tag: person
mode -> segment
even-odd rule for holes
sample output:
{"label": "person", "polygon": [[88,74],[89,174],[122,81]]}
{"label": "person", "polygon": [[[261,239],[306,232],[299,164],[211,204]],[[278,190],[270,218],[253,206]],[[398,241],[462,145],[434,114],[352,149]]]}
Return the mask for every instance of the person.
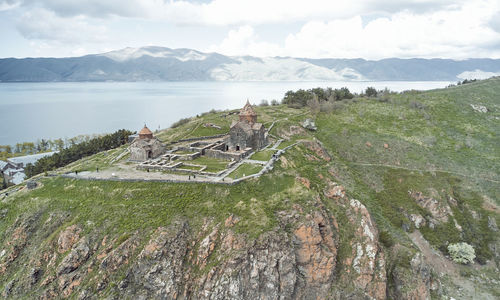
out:
{"label": "person", "polygon": [[75,170],[75,175],[78,175],[78,170]]}
{"label": "person", "polygon": [[98,174],[99,170],[99,169],[100,168],[96,167],[96,171]]}
{"label": "person", "polygon": [[188,178],[190,181],[191,177],[190,174]]}

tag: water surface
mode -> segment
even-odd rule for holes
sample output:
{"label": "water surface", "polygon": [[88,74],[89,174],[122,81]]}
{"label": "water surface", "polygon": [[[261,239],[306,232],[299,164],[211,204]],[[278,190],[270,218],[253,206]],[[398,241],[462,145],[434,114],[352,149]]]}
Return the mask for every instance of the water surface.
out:
{"label": "water surface", "polygon": [[263,99],[270,100],[274,99],[281,100],[285,92],[289,90],[306,89],[316,87],[327,87],[338,88],[346,86],[353,92],[360,92],[370,85],[380,90],[387,87],[396,92],[411,89],[425,89],[442,88],[451,83],[431,81],[424,82],[386,81],[384,82],[105,82],[93,83],[89,82],[73,83],[0,83],[0,145],[43,139],[68,138],[82,134],[107,133],[123,128],[133,130],[139,130],[145,122],[151,129],[165,128],[180,118],[191,116],[213,109],[232,109],[242,107],[247,99],[257,104]]}

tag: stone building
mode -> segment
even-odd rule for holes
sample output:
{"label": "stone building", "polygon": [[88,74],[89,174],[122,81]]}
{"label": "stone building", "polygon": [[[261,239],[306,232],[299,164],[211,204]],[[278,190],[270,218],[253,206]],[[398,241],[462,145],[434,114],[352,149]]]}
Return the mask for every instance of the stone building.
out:
{"label": "stone building", "polygon": [[138,133],[138,137],[134,139],[129,147],[130,153],[130,161],[144,161],[155,158],[165,153],[165,147],[161,143],[145,125],[143,129]]}
{"label": "stone building", "polygon": [[239,121],[234,121],[230,128],[229,135],[225,142],[226,146],[226,151],[241,151],[250,148],[254,150],[260,149],[268,144],[267,136],[267,132],[262,123],[257,123],[257,115],[248,100],[246,104],[241,110],[239,114]]}

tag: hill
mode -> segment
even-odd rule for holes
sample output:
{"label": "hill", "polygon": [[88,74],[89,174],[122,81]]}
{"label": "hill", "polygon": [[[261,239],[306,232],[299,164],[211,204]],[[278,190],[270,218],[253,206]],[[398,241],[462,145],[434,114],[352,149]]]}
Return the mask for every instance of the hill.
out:
{"label": "hill", "polygon": [[0,59],[0,82],[105,81],[277,81],[357,81],[361,80],[382,81],[455,81],[460,79],[485,78],[500,74],[500,59],[470,59],[457,61],[448,59],[398,59],[394,58],[375,61],[360,59],[314,59],[283,57],[274,57],[262,58],[247,56],[226,56],[216,53],[205,53],[190,49],[173,49],[162,47],[151,46],[139,48],[127,48],[100,54],[66,58],[25,58],[21,59],[9,58]]}
{"label": "hill", "polygon": [[[34,189],[12,187],[8,196],[0,195],[0,289],[3,297],[15,299],[54,298],[101,299],[143,298],[234,299],[282,298],[287,299],[345,298],[406,299],[494,299],[499,297],[500,236],[498,232],[500,196],[500,139],[500,77],[459,86],[423,92],[414,91],[371,98],[362,97],[336,102],[332,110],[325,112],[291,108],[283,105],[256,108],[260,120],[277,139],[283,139],[281,148],[292,145],[276,162],[273,169],[259,177],[234,184],[97,181],[68,178],[59,175],[76,170],[119,172],[129,164],[124,146],[83,159],[49,174],[36,176],[39,186]],[[180,126],[157,133],[158,138],[167,143],[181,139],[211,135],[227,130],[234,116],[228,111],[207,113],[190,119]],[[449,258],[448,245],[464,241],[474,247],[476,258],[471,265],[459,265]],[[314,119],[318,129],[310,132],[299,125],[307,118]],[[267,159],[267,154],[258,152],[255,159]]]}

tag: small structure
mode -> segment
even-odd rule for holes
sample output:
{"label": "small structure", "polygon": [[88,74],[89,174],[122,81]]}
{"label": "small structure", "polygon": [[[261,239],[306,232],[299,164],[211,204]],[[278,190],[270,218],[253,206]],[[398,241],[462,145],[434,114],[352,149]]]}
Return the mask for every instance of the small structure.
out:
{"label": "small structure", "polygon": [[155,158],[165,153],[165,148],[157,138],[153,136],[153,134],[145,124],[144,127],[138,134],[138,136],[134,139],[129,147],[130,153],[131,154],[130,159],[132,161],[144,161]]}
{"label": "small structure", "polygon": [[260,149],[268,144],[267,132],[262,123],[257,123],[257,114],[247,99],[246,105],[241,110],[239,114],[239,121],[234,121],[230,128],[229,136],[225,141],[226,147],[225,151],[241,151],[250,148],[256,150]]}

